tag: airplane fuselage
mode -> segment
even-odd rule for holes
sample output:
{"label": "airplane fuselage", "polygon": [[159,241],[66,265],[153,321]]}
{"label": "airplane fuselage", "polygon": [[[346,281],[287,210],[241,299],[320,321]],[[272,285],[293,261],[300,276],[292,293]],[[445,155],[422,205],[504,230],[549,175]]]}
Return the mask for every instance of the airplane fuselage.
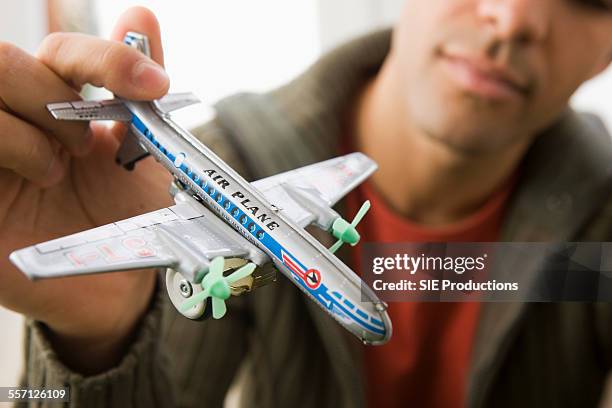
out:
{"label": "airplane fuselage", "polygon": [[203,203],[246,239],[267,254],[279,270],[344,326],[368,344],[384,343],[390,337],[390,326],[384,305],[369,288],[362,288],[361,281],[352,270],[329,252],[322,244],[283,214],[283,212],[267,201],[263,195],[221,159],[189,133],[156,108],[153,103],[125,101],[126,106],[132,114],[131,126],[134,134],[138,136],[141,144],[152,155]]}

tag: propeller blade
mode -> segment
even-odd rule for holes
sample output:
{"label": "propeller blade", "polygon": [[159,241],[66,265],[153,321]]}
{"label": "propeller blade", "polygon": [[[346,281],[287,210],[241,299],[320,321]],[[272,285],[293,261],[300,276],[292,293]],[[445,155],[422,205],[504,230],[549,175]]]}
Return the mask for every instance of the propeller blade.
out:
{"label": "propeller blade", "polygon": [[209,293],[207,289],[204,290],[194,295],[189,299],[186,300],[181,306],[181,311],[185,312],[195,306],[199,303],[205,301],[205,300],[209,295]]}
{"label": "propeller blade", "polygon": [[329,249],[332,253],[334,253],[341,247],[344,242],[342,240],[338,240],[337,242],[332,245]]}
{"label": "propeller blade", "polygon": [[[354,218],[350,224],[351,228],[355,229],[358,224],[369,210],[371,206],[370,200],[366,200],[362,205]],[[346,240],[352,244],[350,245],[355,245],[359,239],[359,236],[356,232],[356,230],[353,230],[355,233],[351,234],[356,236],[355,242],[352,242],[352,239],[346,238],[343,237],[345,231],[341,229],[342,233],[340,239],[329,248],[330,252],[335,253],[345,242],[342,238]],[[345,224],[345,221],[341,222]],[[343,226],[338,228],[344,228]],[[335,222],[334,227],[335,229]]]}
{"label": "propeller blade", "polygon": [[214,297],[212,297],[212,314],[214,319],[218,319],[222,318],[225,314],[227,309],[226,308],[225,301],[221,299]]}
{"label": "propeller blade", "polygon": [[352,227],[356,227],[357,225],[362,219],[371,207],[371,204],[369,200],[366,200],[361,207],[351,223]]}
{"label": "propeller blade", "polygon": [[224,258],[220,256],[214,258],[211,262],[209,266],[209,274],[216,277],[222,276],[224,267]]}
{"label": "propeller blade", "polygon": [[[201,302],[205,302],[208,297],[211,297],[213,310],[212,311],[213,316],[216,320],[222,318],[226,312],[226,308],[224,300],[215,296],[230,296],[228,284],[243,277],[251,274],[255,268],[253,263],[251,268],[248,264],[244,266],[227,278],[223,276],[224,258],[220,256],[213,259],[209,266],[208,272],[204,277],[202,281],[203,290],[184,302],[181,306],[181,311],[187,311]],[[211,295],[211,289],[215,295]],[[237,276],[232,278],[233,274]]]}
{"label": "propeller blade", "polygon": [[257,266],[253,263],[248,263],[231,274],[226,278],[226,279],[228,283],[232,283],[244,278],[252,274],[256,267]]}

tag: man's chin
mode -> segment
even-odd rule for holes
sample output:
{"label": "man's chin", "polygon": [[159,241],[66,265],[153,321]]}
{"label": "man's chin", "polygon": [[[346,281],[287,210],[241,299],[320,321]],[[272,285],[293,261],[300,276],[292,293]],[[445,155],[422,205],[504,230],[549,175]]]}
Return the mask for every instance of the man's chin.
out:
{"label": "man's chin", "polygon": [[470,156],[494,153],[511,146],[516,139],[509,127],[501,122],[494,126],[470,126],[465,122],[458,121],[446,126],[432,126],[424,128],[426,136],[435,143],[461,155],[470,155]]}

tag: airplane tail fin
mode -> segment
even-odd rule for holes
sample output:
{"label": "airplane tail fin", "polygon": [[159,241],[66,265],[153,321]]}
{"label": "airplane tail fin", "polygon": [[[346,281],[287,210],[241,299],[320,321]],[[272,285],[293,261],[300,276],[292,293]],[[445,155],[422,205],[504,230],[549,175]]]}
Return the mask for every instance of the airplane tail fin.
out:
{"label": "airplane tail fin", "polygon": [[151,57],[149,42],[147,36],[139,33],[133,32],[127,32],[124,37],[123,42],[128,45],[137,49],[143,53],[148,57]]}

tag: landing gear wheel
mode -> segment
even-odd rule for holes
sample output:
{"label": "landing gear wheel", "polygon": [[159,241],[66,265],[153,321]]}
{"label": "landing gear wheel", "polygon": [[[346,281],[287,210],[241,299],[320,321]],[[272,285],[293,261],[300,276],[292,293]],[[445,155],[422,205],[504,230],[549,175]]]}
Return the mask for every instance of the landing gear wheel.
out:
{"label": "landing gear wheel", "polygon": [[201,302],[186,311],[182,311],[181,307],[186,300],[190,299],[195,295],[202,291],[201,285],[190,282],[186,279],[178,272],[170,268],[166,269],[166,288],[171,301],[175,308],[184,316],[192,320],[202,320],[210,316],[210,298],[205,302]]}

